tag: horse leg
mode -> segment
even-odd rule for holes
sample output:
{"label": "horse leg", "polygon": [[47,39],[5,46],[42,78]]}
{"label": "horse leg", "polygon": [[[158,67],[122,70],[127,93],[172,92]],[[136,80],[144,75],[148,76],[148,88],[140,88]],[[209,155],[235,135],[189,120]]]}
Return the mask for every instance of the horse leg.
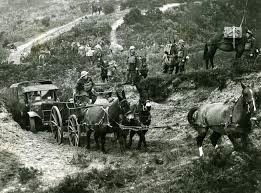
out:
{"label": "horse leg", "polygon": [[96,144],[96,149],[99,150],[100,148],[99,139],[100,137],[98,133],[96,132],[94,133],[94,137]]}
{"label": "horse leg", "polygon": [[230,134],[229,133],[228,137],[232,143],[235,151],[237,151],[241,148],[240,147],[237,142],[234,136]]}
{"label": "horse leg", "polygon": [[101,149],[103,153],[106,153],[105,147],[106,135],[107,134],[102,134],[101,137]]}
{"label": "horse leg", "polygon": [[130,133],[128,147],[130,148],[132,145],[132,141],[133,137],[135,134],[135,132],[131,130],[130,129]]}
{"label": "horse leg", "polygon": [[249,142],[249,138],[247,134],[242,134],[241,137],[242,149],[245,150],[247,149]]}
{"label": "horse leg", "polygon": [[146,131],[142,131],[144,137],[143,140],[143,144],[146,151],[147,149],[146,137],[145,136],[147,131],[145,130]]}
{"label": "horse leg", "polygon": [[214,131],[213,131],[212,135],[210,137],[211,142],[214,148],[217,149],[218,147],[217,143],[221,136],[221,134]]}
{"label": "horse leg", "polygon": [[143,131],[138,131],[139,139],[138,145],[137,149],[140,150],[141,149],[141,145],[143,141],[144,135],[142,132]]}
{"label": "horse leg", "polygon": [[87,132],[87,149],[90,149],[90,137],[92,132],[93,131],[89,128]]}
{"label": "horse leg", "polygon": [[201,131],[198,135],[196,139],[197,141],[197,145],[199,149],[199,151],[200,157],[204,156],[203,148],[202,147],[203,141],[206,136],[208,129],[207,127],[206,129],[203,130],[205,131]]}
{"label": "horse leg", "polygon": [[210,57],[210,61],[212,69],[214,68],[214,56],[212,57]]}
{"label": "horse leg", "polygon": [[209,67],[209,59],[207,57],[206,62],[206,68],[208,71]]}

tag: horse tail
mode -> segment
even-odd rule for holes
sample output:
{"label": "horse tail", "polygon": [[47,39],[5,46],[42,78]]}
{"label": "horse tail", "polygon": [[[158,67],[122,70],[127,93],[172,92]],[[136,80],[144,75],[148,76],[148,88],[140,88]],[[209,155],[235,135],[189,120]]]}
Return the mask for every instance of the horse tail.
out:
{"label": "horse tail", "polygon": [[204,49],[203,59],[206,60],[208,59],[208,44],[206,42]]}
{"label": "horse tail", "polygon": [[193,109],[192,107],[188,113],[187,117],[189,124],[193,126],[194,124],[195,126],[195,119],[193,117],[194,113],[198,110],[198,107],[193,107]]}

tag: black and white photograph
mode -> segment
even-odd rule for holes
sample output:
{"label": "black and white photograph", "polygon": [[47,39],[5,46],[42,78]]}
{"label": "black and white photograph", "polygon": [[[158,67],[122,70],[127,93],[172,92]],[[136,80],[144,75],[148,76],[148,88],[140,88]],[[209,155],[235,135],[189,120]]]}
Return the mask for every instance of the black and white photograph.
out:
{"label": "black and white photograph", "polygon": [[261,193],[261,0],[0,0],[0,193]]}

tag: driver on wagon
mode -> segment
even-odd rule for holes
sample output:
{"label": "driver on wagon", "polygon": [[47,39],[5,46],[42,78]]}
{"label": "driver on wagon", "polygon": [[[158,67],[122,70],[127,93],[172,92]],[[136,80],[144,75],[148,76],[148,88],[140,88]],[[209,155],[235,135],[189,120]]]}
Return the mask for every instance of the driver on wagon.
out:
{"label": "driver on wagon", "polygon": [[75,98],[75,100],[76,104],[81,105],[85,105],[89,103],[90,99],[92,100],[92,104],[96,101],[97,97],[97,96],[94,95],[93,91],[94,83],[91,77],[89,76],[87,71],[82,71],[81,74],[80,78],[77,81],[75,89],[76,89]]}

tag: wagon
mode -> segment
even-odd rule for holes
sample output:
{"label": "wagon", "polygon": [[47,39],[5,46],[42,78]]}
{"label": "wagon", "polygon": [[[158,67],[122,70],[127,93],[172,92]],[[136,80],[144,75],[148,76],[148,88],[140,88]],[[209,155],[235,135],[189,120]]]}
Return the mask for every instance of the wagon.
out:
{"label": "wagon", "polygon": [[[58,103],[53,103],[53,105],[50,112],[50,119],[49,124],[54,137],[59,145],[60,144],[62,143],[64,138],[64,134],[67,133],[69,140],[70,145],[75,146],[80,146],[80,137],[82,132],[85,132],[88,125],[84,122],[83,121],[83,110],[94,106],[102,106],[104,107],[109,105],[109,103],[105,104],[90,104],[86,106],[78,106],[73,102],[56,102]],[[96,94],[100,96],[104,96],[111,97],[113,91],[107,87],[106,86],[107,84],[99,83],[101,84],[96,84]]]}

